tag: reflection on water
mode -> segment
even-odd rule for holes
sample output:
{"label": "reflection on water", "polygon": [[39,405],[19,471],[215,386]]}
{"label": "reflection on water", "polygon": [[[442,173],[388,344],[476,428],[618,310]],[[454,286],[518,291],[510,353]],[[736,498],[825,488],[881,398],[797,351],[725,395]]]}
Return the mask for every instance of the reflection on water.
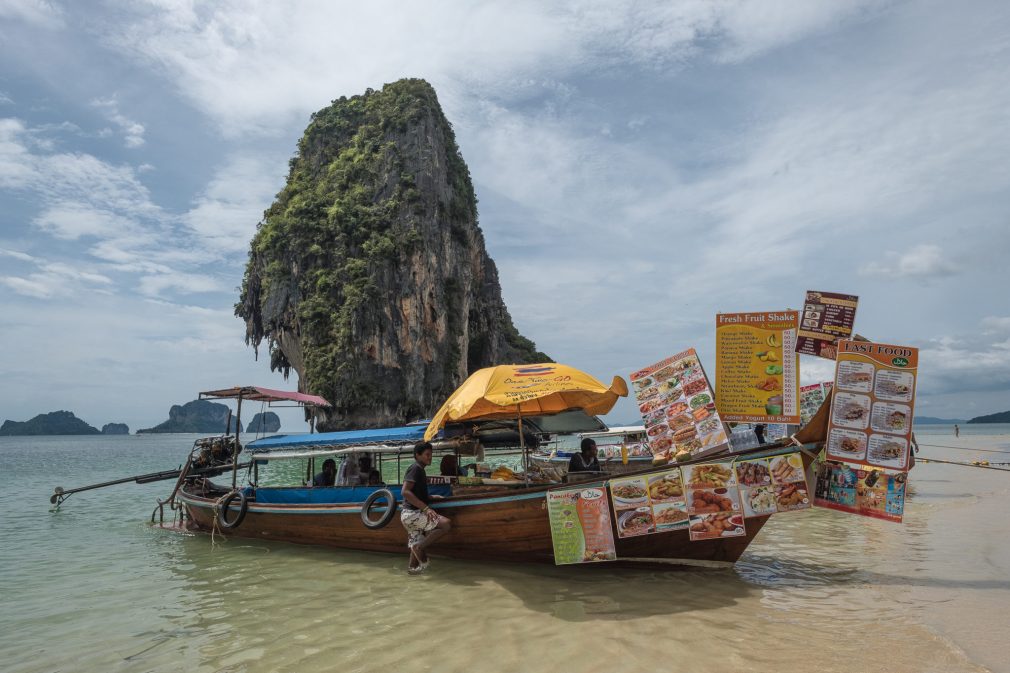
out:
{"label": "reflection on water", "polygon": [[[947,613],[1002,643],[990,620],[1002,619],[1001,607],[978,600],[980,595],[1004,602],[1010,595],[1003,549],[991,547],[992,525],[976,525],[968,515],[989,505],[1006,508],[1007,492],[1001,481],[974,481],[941,466],[923,468],[904,526],[818,510],[774,517],[735,569],[670,572],[619,569],[603,564],[586,567],[524,566],[436,559],[428,575],[406,576],[406,557],[337,551],[268,542],[231,540],[212,545],[209,537],[170,533],[144,524],[154,503],[171,485],[130,486],[74,497],[56,514],[46,512],[54,475],[73,474],[67,485],[159,469],[178,461],[187,441],[168,437],[131,437],[119,444],[34,440],[0,444],[0,489],[9,505],[0,527],[5,544],[0,553],[0,647],[6,671],[265,671],[484,670],[621,671],[684,669],[694,671],[809,671],[812,658],[823,671],[979,671],[958,646],[967,641],[970,656],[995,667],[997,646],[972,641],[942,616]],[[958,606],[966,600],[990,612],[967,617]]]}

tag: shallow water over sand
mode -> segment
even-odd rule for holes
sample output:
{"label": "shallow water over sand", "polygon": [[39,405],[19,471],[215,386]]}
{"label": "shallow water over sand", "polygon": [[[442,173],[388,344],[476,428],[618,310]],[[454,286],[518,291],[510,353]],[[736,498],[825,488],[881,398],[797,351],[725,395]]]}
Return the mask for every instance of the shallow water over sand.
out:
{"label": "shallow water over sand", "polygon": [[[178,466],[192,438],[187,436],[124,437],[0,438],[0,656],[5,671],[372,671],[387,667],[400,671],[749,671],[1010,671],[1004,655],[1010,632],[1004,612],[1010,600],[1010,474],[935,464],[919,465],[912,474],[913,493],[903,526],[824,510],[778,515],[765,526],[741,563],[731,570],[666,572],[618,570],[604,566],[554,568],[435,560],[428,575],[407,577],[403,557],[234,540],[212,545],[209,537],[174,534],[146,525],[155,497],[167,495],[172,483],[124,486],[73,496],[58,513],[50,513],[47,498],[56,484],[70,486]],[[920,433],[920,442],[1010,449],[1010,436],[929,439]],[[923,454],[962,460],[994,455],[923,447]]]}

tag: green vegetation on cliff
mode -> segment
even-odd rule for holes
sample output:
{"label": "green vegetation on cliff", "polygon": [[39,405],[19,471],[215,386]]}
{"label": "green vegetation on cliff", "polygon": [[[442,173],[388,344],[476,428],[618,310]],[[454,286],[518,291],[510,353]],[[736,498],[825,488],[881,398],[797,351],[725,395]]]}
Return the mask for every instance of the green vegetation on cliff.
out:
{"label": "green vegetation on cliff", "polygon": [[425,80],[402,80],[351,98],[342,97],[313,115],[290,166],[287,184],[267,211],[254,237],[236,314],[247,321],[247,341],[255,346],[267,339],[272,369],[299,371],[301,388],[327,397],[335,406],[329,426],[391,422],[431,412],[472,369],[501,362],[535,362],[549,359],[516,330],[501,299],[496,270],[484,248],[483,236],[477,224],[477,204],[468,170],[431,86]]}
{"label": "green vegetation on cliff", "polygon": [[28,436],[51,435],[88,435],[101,434],[99,430],[78,418],[70,411],[61,410],[38,415],[30,420],[22,422],[6,420],[0,428],[0,436]]}

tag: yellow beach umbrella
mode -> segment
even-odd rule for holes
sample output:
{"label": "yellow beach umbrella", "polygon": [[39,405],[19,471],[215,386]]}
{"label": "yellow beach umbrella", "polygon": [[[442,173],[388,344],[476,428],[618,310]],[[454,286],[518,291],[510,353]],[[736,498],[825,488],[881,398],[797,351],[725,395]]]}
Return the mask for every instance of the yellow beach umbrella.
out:
{"label": "yellow beach umbrella", "polygon": [[425,433],[425,440],[432,439],[446,423],[458,421],[515,418],[527,416],[549,415],[580,408],[590,415],[604,414],[610,411],[619,397],[628,396],[627,384],[621,377],[615,376],[609,388],[587,373],[562,364],[545,363],[530,365],[501,365],[479,370],[471,375],[448,399],[434,416]]}

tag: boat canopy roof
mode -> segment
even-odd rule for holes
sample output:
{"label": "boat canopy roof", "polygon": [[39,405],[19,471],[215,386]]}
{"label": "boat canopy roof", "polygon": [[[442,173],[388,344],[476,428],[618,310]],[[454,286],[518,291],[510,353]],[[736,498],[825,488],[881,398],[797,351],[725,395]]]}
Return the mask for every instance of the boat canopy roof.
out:
{"label": "boat canopy roof", "polygon": [[259,401],[270,403],[286,401],[296,402],[301,405],[310,406],[331,407],[330,403],[321,397],[297,392],[284,391],[255,386],[237,386],[225,389],[201,392],[198,399],[212,398],[219,399],[236,399],[240,398],[244,400]]}
{"label": "boat canopy roof", "polygon": [[637,426],[618,426],[612,427],[605,431],[584,432],[580,433],[580,437],[606,437],[621,436],[645,432],[645,425],[639,425]]}
{"label": "boat canopy roof", "polygon": [[423,440],[426,425],[414,425],[402,427],[291,435],[277,435],[256,440],[245,445],[246,450],[254,454],[262,454],[280,451],[354,448],[358,450],[363,450],[380,445],[387,450],[393,445],[411,444]]}

